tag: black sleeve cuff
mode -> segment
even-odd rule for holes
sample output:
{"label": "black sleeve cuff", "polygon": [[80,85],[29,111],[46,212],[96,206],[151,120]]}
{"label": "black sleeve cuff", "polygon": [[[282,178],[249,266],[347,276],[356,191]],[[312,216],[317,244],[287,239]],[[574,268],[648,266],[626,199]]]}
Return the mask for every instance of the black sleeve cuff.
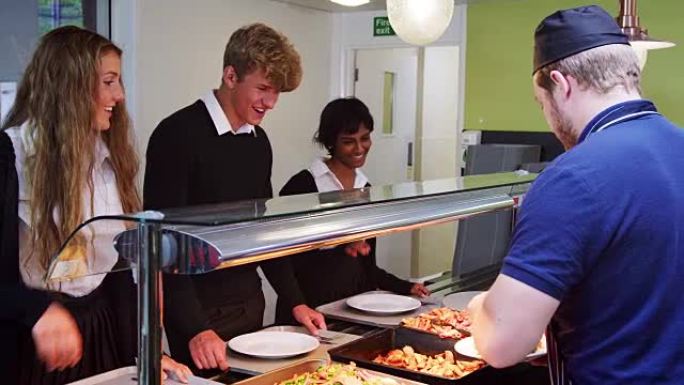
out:
{"label": "black sleeve cuff", "polygon": [[44,313],[52,301],[48,293],[44,291],[31,289],[21,289],[21,294],[17,295],[20,299],[23,309],[23,316],[21,319],[22,323],[31,329]]}

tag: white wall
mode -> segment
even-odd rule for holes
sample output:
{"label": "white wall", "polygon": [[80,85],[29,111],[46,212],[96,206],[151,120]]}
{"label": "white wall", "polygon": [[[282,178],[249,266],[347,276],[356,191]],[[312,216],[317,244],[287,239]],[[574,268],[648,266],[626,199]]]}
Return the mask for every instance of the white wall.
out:
{"label": "white wall", "polygon": [[150,134],[160,120],[180,108],[192,103],[210,89],[220,85],[223,52],[230,34],[237,28],[253,22],[264,22],[288,36],[302,56],[304,75],[302,83],[294,92],[282,94],[275,109],[268,113],[262,124],[269,136],[274,150],[273,184],[276,193],[289,177],[308,165],[315,151],[311,141],[321,109],[328,102],[330,77],[330,43],[332,35],[332,14],[266,0],[205,0],[199,1],[173,0],[147,0],[143,2],[122,0],[121,10],[115,10],[114,25],[114,39],[124,47],[124,62],[125,80],[134,82],[127,86],[129,103],[142,155]]}
{"label": "white wall", "polygon": [[[460,177],[460,163],[457,158],[460,153],[460,133],[459,116],[463,102],[460,96],[461,82],[459,78],[462,73],[460,59],[461,55],[459,46],[445,46],[441,47],[427,47],[424,52],[422,110],[422,121],[416,155],[417,174],[421,180]],[[414,275],[422,277],[452,269],[451,268],[455,245],[457,226],[456,222],[422,228],[416,233],[418,258],[414,258]]]}
{"label": "white wall", "polygon": [[461,66],[459,62],[460,54],[460,47],[427,47],[425,50],[423,74],[423,99],[421,137],[420,168],[419,172],[421,180],[455,177],[459,173],[457,157],[458,142],[460,130],[457,130],[459,123],[459,104],[463,104],[459,96],[460,83],[459,76]]}

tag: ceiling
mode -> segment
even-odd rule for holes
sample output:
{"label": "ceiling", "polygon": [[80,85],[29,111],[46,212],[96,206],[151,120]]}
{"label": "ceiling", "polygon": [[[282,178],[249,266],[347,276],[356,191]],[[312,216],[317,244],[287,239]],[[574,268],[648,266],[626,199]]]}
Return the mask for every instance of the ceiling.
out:
{"label": "ceiling", "polygon": [[[367,4],[355,7],[349,7],[340,5],[327,0],[270,0],[290,4],[297,6],[335,13],[344,12],[370,11],[377,10],[386,10],[386,0],[372,0]],[[518,0],[454,0],[456,5],[463,4],[472,4],[494,2],[503,2],[520,1]]]}
{"label": "ceiling", "polygon": [[353,12],[360,11],[383,10],[385,9],[385,0],[372,0],[367,4],[355,7],[349,7],[340,5],[327,0],[271,0],[286,3],[287,3],[308,8],[330,12]]}

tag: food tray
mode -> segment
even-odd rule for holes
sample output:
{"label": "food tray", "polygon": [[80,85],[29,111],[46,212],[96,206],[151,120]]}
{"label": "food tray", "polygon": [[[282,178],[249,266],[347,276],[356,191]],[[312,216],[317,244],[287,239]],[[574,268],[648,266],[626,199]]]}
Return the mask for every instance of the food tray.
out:
{"label": "food tray", "polygon": [[[301,374],[314,371],[321,366],[329,363],[328,359],[309,359],[295,364],[271,371],[267,373],[251,378],[236,383],[233,385],[273,385]],[[415,382],[396,377],[382,373],[378,373],[370,370],[366,370],[371,374],[395,379],[402,385],[422,385]]]}
{"label": "food tray", "polygon": [[[296,374],[301,374],[305,372],[314,371],[319,367],[328,363],[328,360],[323,358],[316,359],[311,359],[303,360],[297,363],[259,375],[236,383],[234,385],[273,385],[279,382],[292,377]],[[215,379],[220,381],[220,377]]]}
{"label": "food tray", "polygon": [[[129,366],[111,371],[70,383],[69,385],[138,385],[137,374],[137,368],[133,366]],[[220,383],[205,379],[193,376],[191,376],[189,380],[189,385],[221,385]],[[182,385],[182,383],[168,378],[164,383],[166,385]]]}
{"label": "food tray", "polygon": [[[408,344],[418,353],[429,355],[441,354],[446,350],[453,351],[454,339],[442,339],[429,333],[419,332],[406,328],[396,328],[383,330],[330,350],[329,354],[334,361],[346,363],[352,361],[356,362],[358,366],[428,384],[480,384],[493,383],[499,378],[497,370],[487,366],[459,379],[452,379],[400,368],[374,363],[373,359],[380,354],[384,354],[393,349],[400,349]],[[461,356],[454,352],[458,360],[470,360],[469,358]]]}
{"label": "food tray", "polygon": [[470,336],[471,332],[464,328],[461,328],[449,325],[437,325],[443,327],[448,327],[461,333],[463,336],[459,338],[449,337],[444,337],[440,336],[440,334],[430,331],[407,325],[404,321],[408,318],[417,318],[419,319],[424,317],[428,314],[438,310],[442,308],[434,308],[436,309],[431,309],[427,312],[421,313],[413,317],[406,317],[401,321],[400,327],[404,327],[413,331],[420,332],[439,337],[439,338],[451,340],[455,342],[463,338]]}
{"label": "food tray", "polygon": [[402,323],[399,328],[408,330],[411,332],[419,333],[429,335],[429,336],[438,338],[442,340],[449,341],[453,349],[453,344],[462,339],[471,336],[470,332],[460,329],[455,329],[463,335],[459,338],[447,337],[441,337],[437,334],[431,332],[416,328],[406,326]]}

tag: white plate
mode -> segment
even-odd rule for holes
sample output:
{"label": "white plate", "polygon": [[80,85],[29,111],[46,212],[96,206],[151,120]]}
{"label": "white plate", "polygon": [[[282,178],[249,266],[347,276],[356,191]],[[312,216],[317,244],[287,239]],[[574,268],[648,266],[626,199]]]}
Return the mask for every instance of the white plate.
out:
{"label": "white plate", "polygon": [[450,294],[446,296],[442,299],[442,304],[446,307],[458,310],[465,310],[468,304],[473,297],[484,292],[480,291],[464,291],[466,292],[461,292]]}
{"label": "white plate", "polygon": [[[468,337],[458,341],[454,346],[454,350],[458,353],[464,356],[479,359],[481,359],[481,357],[475,346],[473,337]],[[540,347],[533,352],[527,355],[525,359],[531,359],[539,357],[544,355],[547,353],[546,340],[543,336],[540,342]]]}
{"label": "white plate", "polygon": [[358,295],[347,299],[347,305],[358,310],[370,313],[385,315],[402,313],[414,310],[422,306],[419,300],[411,297],[393,294],[381,293],[368,293]]}
{"label": "white plate", "polygon": [[259,332],[241,335],[234,338],[228,341],[228,346],[236,352],[256,357],[276,359],[294,356],[310,352],[318,348],[319,342],[316,338],[309,335],[295,332],[275,331],[263,331]]}

